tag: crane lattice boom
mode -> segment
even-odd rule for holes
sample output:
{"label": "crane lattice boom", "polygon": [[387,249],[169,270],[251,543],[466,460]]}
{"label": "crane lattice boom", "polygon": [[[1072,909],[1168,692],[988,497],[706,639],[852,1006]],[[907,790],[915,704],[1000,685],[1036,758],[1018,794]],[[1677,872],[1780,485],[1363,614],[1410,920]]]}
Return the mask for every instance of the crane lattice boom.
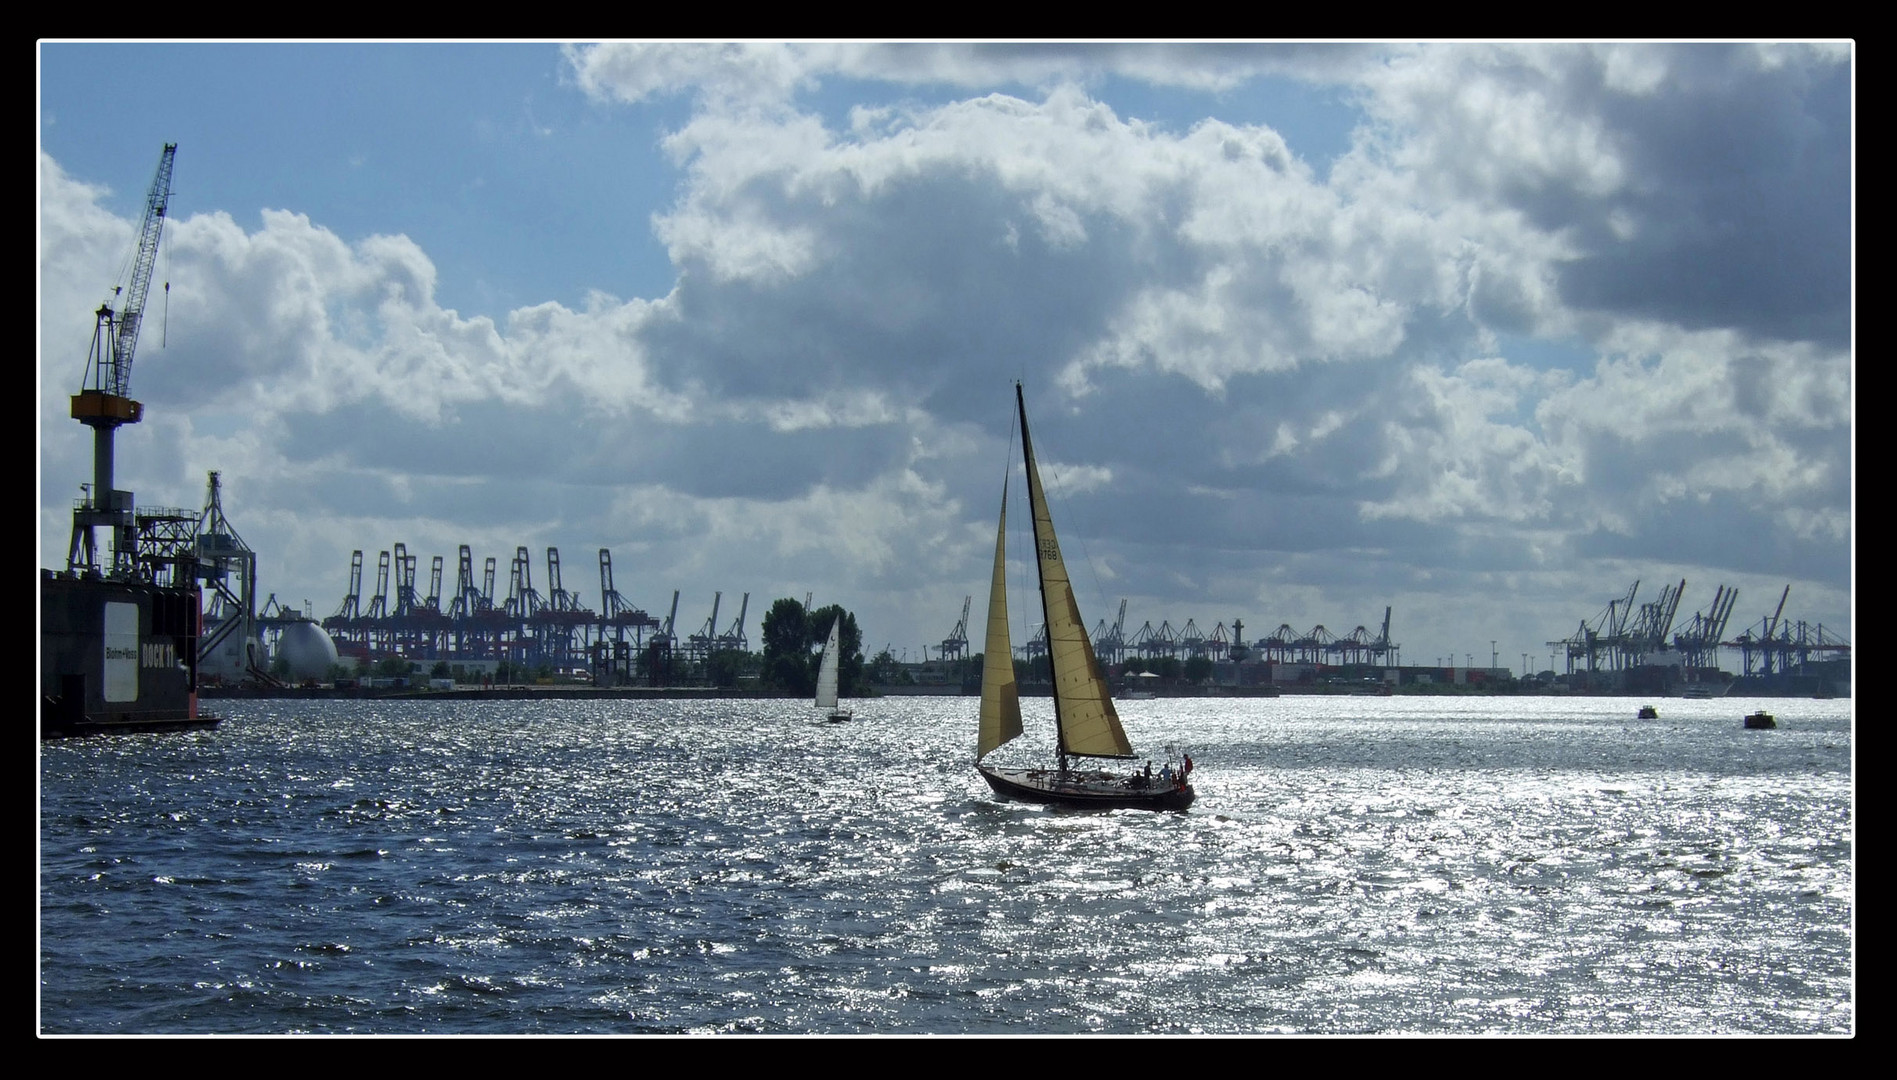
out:
{"label": "crane lattice boom", "polygon": [[[177,144],[166,143],[147,199],[129,282],[122,294],[122,303],[116,314],[108,303],[98,310],[93,356],[89,358],[91,381],[88,390],[115,398],[129,398],[131,367],[171,192],[171,179]],[[136,421],[136,414],[127,419]]]}

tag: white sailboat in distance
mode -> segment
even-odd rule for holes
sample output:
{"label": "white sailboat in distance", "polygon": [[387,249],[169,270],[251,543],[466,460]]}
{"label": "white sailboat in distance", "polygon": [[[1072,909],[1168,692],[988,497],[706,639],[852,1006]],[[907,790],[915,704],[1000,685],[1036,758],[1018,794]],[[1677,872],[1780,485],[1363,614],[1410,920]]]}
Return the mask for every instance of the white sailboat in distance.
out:
{"label": "white sailboat in distance", "polygon": [[841,722],[849,720],[853,715],[851,710],[839,707],[838,696],[841,616],[833,621],[821,659],[815,699],[815,706],[826,711],[825,719],[829,722]]}

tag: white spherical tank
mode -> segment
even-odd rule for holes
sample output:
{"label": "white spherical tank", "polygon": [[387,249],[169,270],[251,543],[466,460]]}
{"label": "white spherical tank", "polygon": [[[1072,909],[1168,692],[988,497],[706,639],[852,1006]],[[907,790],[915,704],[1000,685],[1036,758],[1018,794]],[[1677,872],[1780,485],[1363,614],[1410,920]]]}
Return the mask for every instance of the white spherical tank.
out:
{"label": "white spherical tank", "polygon": [[[247,641],[244,635],[233,632],[224,637],[223,641],[207,653],[200,655],[198,669],[201,677],[214,676],[226,682],[240,681],[248,677],[248,658],[254,656],[261,662],[264,652],[261,641],[253,634]],[[206,637],[213,636],[207,632]]]}
{"label": "white spherical tank", "polygon": [[321,626],[314,622],[295,622],[284,627],[278,640],[278,655],[287,661],[292,679],[299,682],[326,678],[340,660],[333,640]]}

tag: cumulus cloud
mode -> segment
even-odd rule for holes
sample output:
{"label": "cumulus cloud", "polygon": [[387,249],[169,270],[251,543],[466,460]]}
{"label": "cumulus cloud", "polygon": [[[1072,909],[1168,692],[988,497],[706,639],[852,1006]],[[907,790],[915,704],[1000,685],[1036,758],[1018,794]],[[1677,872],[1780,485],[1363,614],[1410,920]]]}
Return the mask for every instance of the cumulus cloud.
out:
{"label": "cumulus cloud", "polygon": [[[834,598],[901,634],[941,634],[984,571],[1012,414],[1011,379],[1026,379],[1042,458],[1062,465],[1064,508],[1115,590],[1180,623],[1193,603],[1254,604],[1263,623],[1333,605],[1332,623],[1372,619],[1391,601],[1467,614],[1442,600],[1466,590],[1513,588],[1553,634],[1574,604],[1646,562],[1696,576],[1778,573],[1848,596],[1851,414],[1848,53],[1739,46],[1120,47],[835,45],[593,45],[564,53],[578,90],[619,109],[690,91],[691,112],[660,141],[679,181],[675,201],[647,212],[677,274],[666,296],[531,303],[496,319],[462,316],[436,299],[442,270],[407,236],[345,239],[289,209],[244,224],[216,210],[174,221],[170,354],[139,373],[154,412],[129,471],[144,500],[191,502],[207,467],[229,468],[252,543],[340,576],[349,549],[406,539],[412,551],[613,546],[657,605],[667,587]],[[42,337],[80,343],[96,275],[123,251],[131,226],[100,209],[100,193],[41,158]],[[1262,77],[1346,86],[1364,112],[1349,153],[1319,170],[1265,116],[1223,116],[1229,97]],[[72,355],[42,349],[42,477],[84,461],[84,431],[63,416]],[[1099,89],[1114,79],[1206,92],[1204,120],[1181,127],[1148,123],[1112,107]],[[64,546],[63,502],[43,499],[42,545]],[[810,99],[842,84],[858,92],[854,110],[821,112]]]}
{"label": "cumulus cloud", "polygon": [[1819,45],[1473,46],[1417,50],[1363,75],[1372,123],[1364,128],[1368,156],[1419,187],[1428,202],[1508,207],[1536,230],[1561,239],[1570,253],[1557,269],[1561,300],[1579,312],[1670,321],[1694,330],[1729,326],[1756,335],[1844,344],[1849,320],[1850,95],[1849,52]]}
{"label": "cumulus cloud", "polygon": [[565,56],[577,84],[591,96],[631,104],[674,93],[694,92],[720,107],[786,106],[795,93],[812,89],[826,79],[860,80],[903,86],[938,85],[964,90],[1011,86],[1042,88],[1060,84],[1097,82],[1115,76],[1150,84],[1216,92],[1232,90],[1261,75],[1283,74],[1324,81],[1345,81],[1355,69],[1376,65],[1380,50],[1366,46],[1311,44],[1257,45],[1197,43],[1162,45],[1079,45],[1055,43],[793,43],[718,44],[622,42],[566,48]]}

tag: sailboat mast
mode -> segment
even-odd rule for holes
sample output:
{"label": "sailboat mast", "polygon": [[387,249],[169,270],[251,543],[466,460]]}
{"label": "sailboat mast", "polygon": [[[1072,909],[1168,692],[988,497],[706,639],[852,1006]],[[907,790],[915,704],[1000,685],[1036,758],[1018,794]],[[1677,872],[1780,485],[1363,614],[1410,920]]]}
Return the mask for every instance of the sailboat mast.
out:
{"label": "sailboat mast", "polygon": [[[1050,664],[1050,679],[1052,679],[1053,645],[1051,634],[1052,621],[1044,575],[1045,557],[1045,546],[1054,542],[1051,538],[1043,538],[1040,529],[1042,514],[1031,505],[1030,518],[1032,525],[1037,573],[1037,586],[1043,611],[1043,641]],[[1041,488],[1031,442],[1021,382],[1016,382],[1017,402],[1030,498],[1034,496]],[[1061,695],[1057,691],[1052,697],[1054,706],[1057,741],[1057,751],[1063,767],[1068,751],[1062,717]]]}

